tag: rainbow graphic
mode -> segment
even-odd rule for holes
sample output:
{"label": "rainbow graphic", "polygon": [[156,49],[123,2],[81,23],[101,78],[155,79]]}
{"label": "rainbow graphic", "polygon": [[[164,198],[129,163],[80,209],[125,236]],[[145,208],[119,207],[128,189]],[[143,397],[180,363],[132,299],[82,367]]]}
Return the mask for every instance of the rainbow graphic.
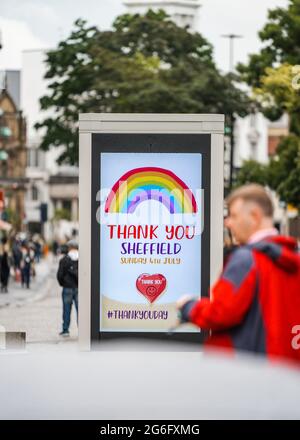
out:
{"label": "rainbow graphic", "polygon": [[197,206],[195,198],[192,192],[183,181],[170,170],[157,167],[144,167],[133,169],[124,174],[114,185],[106,201],[105,208],[105,213],[133,213],[139,204],[147,200],[155,200],[161,203],[168,209],[171,214],[186,213],[197,213]]}

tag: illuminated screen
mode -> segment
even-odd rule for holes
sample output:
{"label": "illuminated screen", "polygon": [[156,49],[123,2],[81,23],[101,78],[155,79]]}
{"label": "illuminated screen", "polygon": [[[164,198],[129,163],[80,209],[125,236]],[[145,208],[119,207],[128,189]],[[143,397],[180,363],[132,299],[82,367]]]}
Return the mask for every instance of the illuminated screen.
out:
{"label": "illuminated screen", "polygon": [[[174,325],[177,315],[175,304],[180,297],[187,294],[199,299],[201,295],[201,237],[203,220],[202,163],[202,153],[101,153],[100,212],[100,332],[123,332],[164,332]],[[179,332],[198,332],[201,330],[190,324],[180,327]]]}

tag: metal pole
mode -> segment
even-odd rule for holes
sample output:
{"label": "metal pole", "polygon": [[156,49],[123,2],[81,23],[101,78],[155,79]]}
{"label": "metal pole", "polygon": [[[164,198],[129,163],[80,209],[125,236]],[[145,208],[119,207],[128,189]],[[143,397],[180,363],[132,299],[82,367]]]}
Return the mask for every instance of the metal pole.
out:
{"label": "metal pole", "polygon": [[233,114],[231,114],[230,117],[230,124],[231,128],[230,139],[230,170],[229,187],[229,191],[233,190],[232,189],[233,183],[234,163],[235,144],[234,129],[235,122],[235,118]]}
{"label": "metal pole", "polygon": [[225,38],[229,39],[229,71],[232,72],[234,71],[234,43],[235,39],[242,38],[244,37],[242,35],[232,34],[228,34],[226,35],[222,35],[223,38]]}
{"label": "metal pole", "polygon": [[[234,130],[235,119],[234,114],[231,114],[230,117],[230,165],[229,188],[229,192],[232,188],[233,184],[234,162],[235,145]],[[242,35],[232,34],[228,34],[226,35],[222,35],[223,38],[225,38],[229,39],[229,69],[230,73],[234,73],[234,45],[235,39],[242,38],[244,37]]]}

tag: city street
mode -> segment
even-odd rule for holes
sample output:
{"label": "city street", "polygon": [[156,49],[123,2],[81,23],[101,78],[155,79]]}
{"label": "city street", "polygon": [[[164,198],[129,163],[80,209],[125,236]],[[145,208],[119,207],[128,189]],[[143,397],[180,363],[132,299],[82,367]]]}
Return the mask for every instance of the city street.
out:
{"label": "city street", "polygon": [[[0,391],[0,431],[3,438],[22,434],[22,440],[39,435],[76,435],[87,440],[105,435],[133,438],[140,435],[185,436],[203,435],[200,420],[300,420],[300,24],[300,0],[263,0],[255,3],[232,0],[113,0],[89,1],[3,0],[0,13]],[[241,438],[249,427],[241,424],[227,430]],[[39,424],[43,421],[75,420],[70,432],[69,425]],[[91,431],[78,429],[78,421],[93,420]],[[224,437],[224,423],[206,425],[210,437],[216,425]],[[286,424],[275,431],[289,435]],[[270,432],[260,425],[256,432]]]}
{"label": "city street", "polygon": [[31,284],[30,289],[23,288],[20,282],[15,281],[12,269],[9,280],[8,293],[0,293],[0,309],[8,306],[15,305],[19,306],[29,301],[32,301],[45,296],[47,290],[54,278],[50,276],[52,267],[54,267],[51,255],[47,259],[40,260],[40,263],[36,264],[36,276],[31,278]]}
{"label": "city street", "polygon": [[56,274],[58,262],[54,262],[50,255],[47,260],[43,260],[36,268],[37,274],[30,290],[22,289],[20,284],[16,284],[12,279],[9,288],[9,294],[0,294],[0,324],[7,331],[22,331],[26,332],[27,349],[30,350],[50,347],[51,344],[54,348],[62,343],[71,342],[74,344],[77,339],[77,329],[75,317],[75,308],[72,312],[72,319],[69,338],[63,338],[58,335],[61,330],[61,317],[62,313],[61,294],[61,288],[58,284],[56,278]]}

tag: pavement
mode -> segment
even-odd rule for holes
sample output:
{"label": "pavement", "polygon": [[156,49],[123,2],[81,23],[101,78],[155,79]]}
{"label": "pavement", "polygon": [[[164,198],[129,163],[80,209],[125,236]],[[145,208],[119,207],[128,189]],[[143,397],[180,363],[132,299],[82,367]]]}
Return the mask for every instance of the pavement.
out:
{"label": "pavement", "polygon": [[22,287],[20,282],[16,282],[11,274],[9,281],[8,293],[0,293],[0,308],[9,306],[13,304],[21,305],[27,302],[43,296],[46,292],[47,288],[47,284],[53,263],[52,255],[47,258],[42,260],[36,264],[36,276],[31,278],[31,284],[30,289],[24,288]]}
{"label": "pavement", "polygon": [[54,261],[51,254],[47,259],[42,260],[36,267],[36,277],[32,284],[30,289],[23,288],[12,280],[9,286],[9,294],[0,294],[0,326],[7,331],[22,331],[26,332],[27,351],[35,351],[64,350],[68,347],[77,351],[77,338],[78,332],[77,330],[75,310],[73,306],[69,338],[63,338],[58,335],[61,330],[62,320],[62,312],[61,289],[56,280],[56,274],[58,265],[58,261]]}
{"label": "pavement", "polygon": [[[101,352],[83,353],[17,353],[0,356],[0,420],[7,420],[207,420],[264,419],[287,420],[300,420],[300,379],[299,370],[268,363],[263,359],[251,357],[240,357],[204,356],[200,353],[178,352],[174,346],[174,352],[167,352],[163,350],[168,343],[162,344],[159,352],[135,352],[134,348],[145,347],[149,341],[133,341],[132,351],[128,352],[119,351],[107,352],[105,343]],[[124,340],[116,344],[123,347]]]}
{"label": "pavement", "polygon": [[95,353],[79,353],[77,342],[77,326],[73,308],[69,339],[58,336],[61,326],[62,316],[61,289],[56,280],[57,263],[51,257],[38,265],[36,279],[29,292],[12,283],[6,306],[3,302],[0,311],[0,325],[8,331],[25,331],[27,335],[26,351],[14,352],[0,349],[0,390],[0,420],[68,419],[127,420],[153,420],[246,419],[300,419],[300,377],[298,369],[285,366],[268,364],[265,360],[253,357],[223,357],[205,356],[200,352],[189,352],[189,348],[175,345],[170,353],[168,343],[153,341],[110,341],[103,343]]}

